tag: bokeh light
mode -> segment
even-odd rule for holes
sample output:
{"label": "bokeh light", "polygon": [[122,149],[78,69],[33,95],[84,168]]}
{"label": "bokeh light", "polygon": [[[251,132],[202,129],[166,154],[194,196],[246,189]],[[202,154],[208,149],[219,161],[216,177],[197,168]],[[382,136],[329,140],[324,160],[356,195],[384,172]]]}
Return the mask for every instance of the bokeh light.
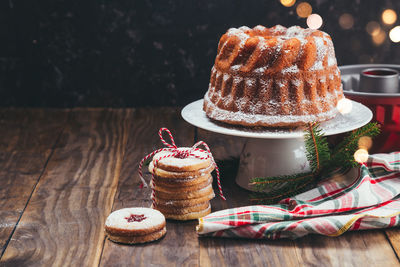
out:
{"label": "bokeh light", "polygon": [[337,108],[340,113],[343,114],[347,114],[351,112],[352,110],[352,104],[351,100],[347,99],[348,98],[344,98],[340,100],[339,100],[337,104]]}
{"label": "bokeh light", "polygon": [[312,29],[318,29],[322,26],[323,22],[322,17],[320,15],[316,14],[311,14],[307,19],[307,26]]}
{"label": "bokeh light", "polygon": [[399,42],[400,42],[400,26],[398,26],[394,27],[391,31],[390,29],[389,36],[391,41],[396,43]]}
{"label": "bokeh light", "polygon": [[354,157],[355,161],[360,162],[358,163],[363,163],[367,161],[368,159],[368,155],[369,157],[368,151],[365,149],[359,148],[361,149],[359,149],[354,153]]}
{"label": "bokeh light", "polygon": [[371,36],[375,36],[378,35],[381,30],[381,27],[379,23],[375,21],[370,21],[366,26],[366,30]]}
{"label": "bokeh light", "polygon": [[290,7],[294,5],[296,1],[297,0],[280,0],[281,4],[286,7]]}
{"label": "bokeh light", "polygon": [[380,45],[384,42],[386,38],[386,34],[385,32],[381,30],[377,35],[373,35],[372,38],[374,44],[376,45]]}
{"label": "bokeh light", "polygon": [[305,2],[300,2],[296,8],[296,12],[298,16],[302,18],[307,18],[310,14],[311,16],[312,11],[312,7],[309,3]]}
{"label": "bokeh light", "polygon": [[339,18],[339,25],[344,29],[351,29],[353,27],[354,23],[354,19],[352,15],[347,13],[343,13]]}
{"label": "bokeh light", "polygon": [[386,24],[390,25],[394,23],[397,19],[397,15],[395,11],[391,9],[387,9],[382,12],[382,21]]}
{"label": "bokeh light", "polygon": [[371,137],[367,136],[362,136],[358,141],[358,147],[363,149],[368,150],[372,147],[373,142]]}

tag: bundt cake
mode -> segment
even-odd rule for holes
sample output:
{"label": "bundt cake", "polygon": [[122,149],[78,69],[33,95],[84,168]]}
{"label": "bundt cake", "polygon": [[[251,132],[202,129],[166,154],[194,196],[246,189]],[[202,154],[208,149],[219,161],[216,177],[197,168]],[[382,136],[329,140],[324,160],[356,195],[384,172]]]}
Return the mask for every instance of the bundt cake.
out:
{"label": "bundt cake", "polygon": [[278,25],[271,28],[257,26],[252,29],[244,26],[239,28],[231,28],[220,39],[215,63],[211,71],[211,76],[208,90],[204,97],[203,108],[209,118],[227,123],[246,126],[293,127],[312,122],[319,122],[333,118],[337,112],[336,104],[343,96],[340,74],[336,60],[332,40],[326,32],[310,29],[304,29],[298,26],[288,28]]}

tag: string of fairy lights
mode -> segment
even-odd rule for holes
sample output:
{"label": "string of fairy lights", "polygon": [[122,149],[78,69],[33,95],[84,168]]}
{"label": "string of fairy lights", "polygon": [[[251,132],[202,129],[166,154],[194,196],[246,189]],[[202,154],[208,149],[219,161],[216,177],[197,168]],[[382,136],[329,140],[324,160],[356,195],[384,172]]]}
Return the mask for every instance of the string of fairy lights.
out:
{"label": "string of fairy lights", "polygon": [[[385,9],[381,14],[379,20],[375,21],[371,21],[366,24],[365,29],[368,34],[369,34],[374,45],[379,46],[383,44],[387,40],[388,36],[392,42],[396,43],[400,42],[400,26],[393,26],[396,22],[398,17],[396,12],[392,9]],[[314,29],[319,29],[323,24],[323,20],[321,16],[317,13],[313,13],[313,9],[310,3],[303,1],[296,4],[296,0],[280,0],[281,4],[286,7],[295,7],[296,14],[301,18],[306,18],[306,23],[309,28]],[[345,30],[349,30],[353,28],[355,23],[354,16],[349,13],[345,13],[339,16],[338,23],[341,28]]]}

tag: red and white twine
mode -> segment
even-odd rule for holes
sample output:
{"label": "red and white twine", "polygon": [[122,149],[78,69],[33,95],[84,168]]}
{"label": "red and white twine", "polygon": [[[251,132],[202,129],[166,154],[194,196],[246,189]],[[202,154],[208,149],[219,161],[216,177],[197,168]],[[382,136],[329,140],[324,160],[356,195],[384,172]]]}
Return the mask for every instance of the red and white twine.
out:
{"label": "red and white twine", "polygon": [[[191,157],[203,160],[206,159],[211,159],[212,164],[214,165],[217,177],[217,183],[220,197],[224,200],[226,200],[223,194],[221,185],[220,180],[220,174],[219,169],[216,163],[208,146],[204,141],[200,141],[193,145],[190,149],[184,150],[179,150],[175,143],[174,139],[170,131],[166,128],[161,128],[158,133],[161,141],[166,147],[154,151],[143,158],[140,163],[138,168],[139,176],[142,182],[140,186],[142,188],[143,186],[147,187],[147,183],[143,177],[142,169],[144,162],[145,162],[156,154],[162,151],[167,151],[172,153],[167,154],[159,158],[154,161],[154,169],[158,166],[158,162],[163,159],[171,157],[181,158],[182,159]],[[164,132],[167,132],[171,141],[171,145],[164,140],[163,135]],[[207,155],[205,156],[200,156],[195,154],[196,150]],[[199,148],[197,147],[202,145],[207,150],[204,150]],[[152,199],[154,203],[154,189],[152,193]],[[153,187],[154,185],[154,176],[152,179]]]}

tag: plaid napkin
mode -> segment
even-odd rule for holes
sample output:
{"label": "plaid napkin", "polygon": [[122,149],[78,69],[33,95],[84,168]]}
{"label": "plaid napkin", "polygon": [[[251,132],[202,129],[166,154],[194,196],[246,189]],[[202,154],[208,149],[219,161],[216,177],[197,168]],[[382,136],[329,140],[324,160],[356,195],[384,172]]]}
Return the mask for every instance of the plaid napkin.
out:
{"label": "plaid napkin", "polygon": [[370,155],[368,161],[348,174],[346,180],[351,182],[337,181],[337,177],[332,179],[307,192],[283,200],[277,205],[259,205],[236,208],[218,211],[199,219],[197,230],[198,234],[219,237],[233,237],[262,239],[297,238],[310,234],[318,234],[330,236],[338,236],[346,231],[368,229],[393,227],[400,224],[400,151],[389,154],[380,154]]}

